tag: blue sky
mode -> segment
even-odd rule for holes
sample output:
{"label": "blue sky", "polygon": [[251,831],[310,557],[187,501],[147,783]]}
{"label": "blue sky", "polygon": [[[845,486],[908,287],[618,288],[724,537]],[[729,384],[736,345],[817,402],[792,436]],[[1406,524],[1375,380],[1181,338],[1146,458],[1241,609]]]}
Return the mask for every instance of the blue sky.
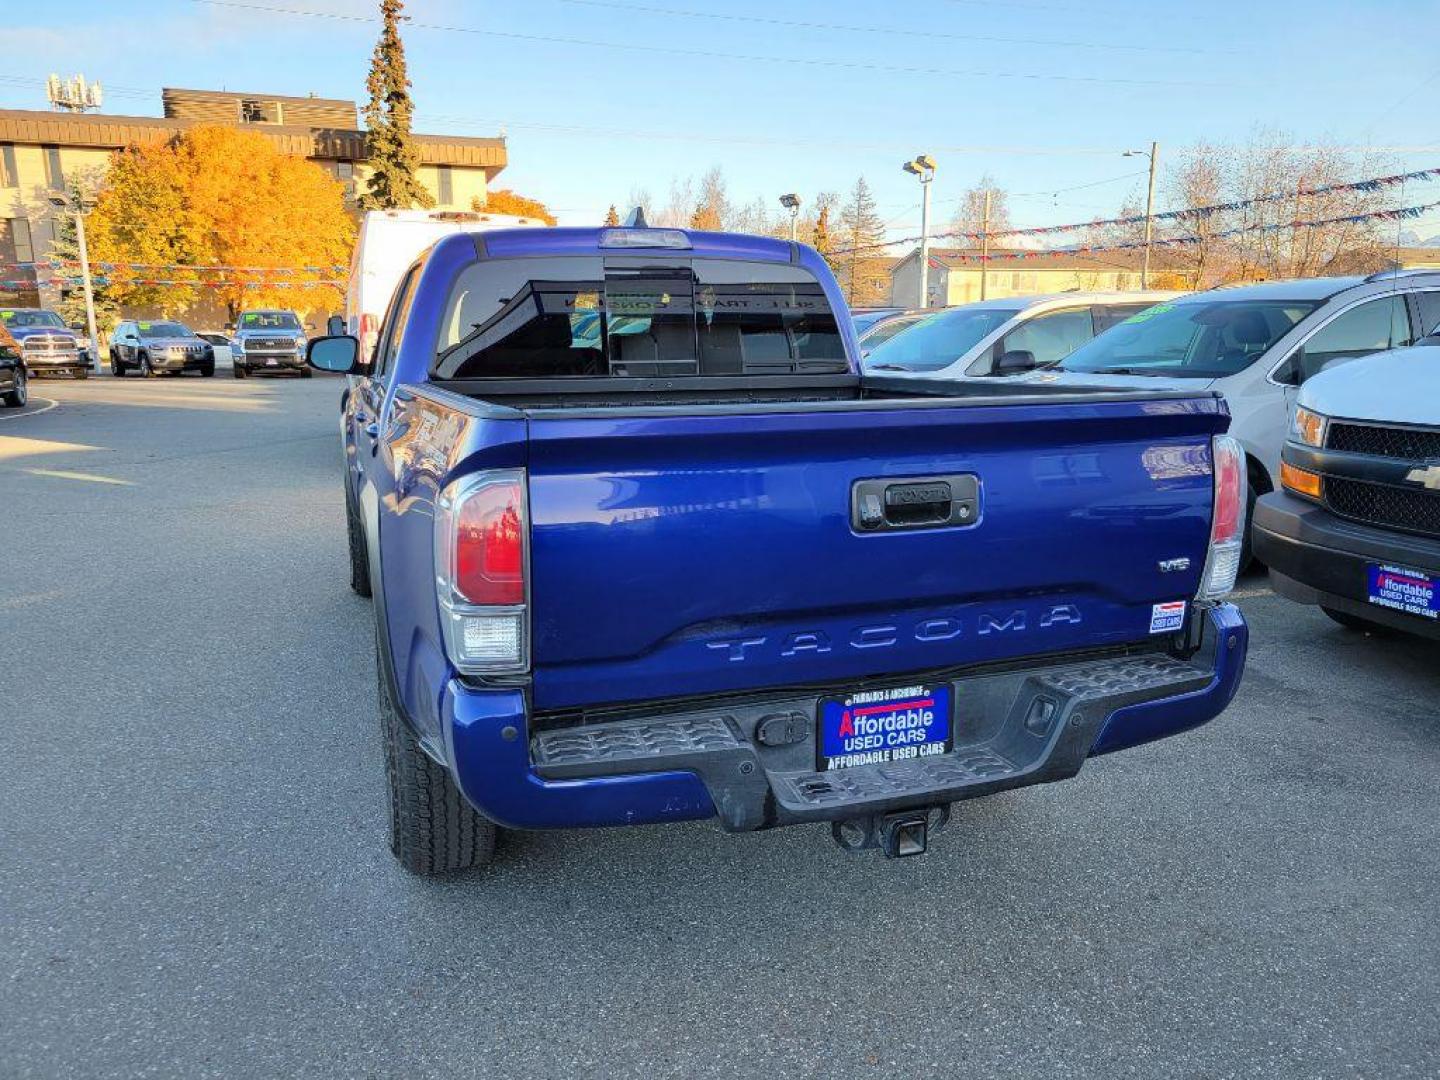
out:
{"label": "blue sky", "polygon": [[[1440,3],[1427,0],[1222,0],[1164,4],[1139,0],[921,0],[889,4],[812,0],[532,0],[522,3],[410,0],[405,38],[417,109],[417,131],[508,136],[511,164],[499,182],[549,202],[565,223],[589,223],[640,186],[662,203],[673,178],[722,165],[734,200],[847,188],[864,173],[894,234],[915,230],[919,219],[917,186],[898,164],[919,151],[937,158],[936,215],[944,221],[964,188],[987,170],[1012,194],[1012,218],[1021,226],[1081,220],[1113,212],[1128,195],[1143,193],[1143,158],[1122,158],[1121,150],[1159,140],[1163,161],[1198,140],[1241,141],[1260,127],[1286,132],[1297,143],[1324,139],[1380,151],[1396,170],[1440,165],[1440,55],[1434,50]],[[81,71],[107,85],[106,112],[157,115],[161,85],[363,98],[377,0],[246,0],[235,7],[187,0],[73,0],[61,6],[2,0],[0,107],[44,108],[43,77]],[[1405,191],[1406,204],[1440,200],[1440,182]],[[1423,237],[1440,233],[1440,214],[1410,226]],[[285,13],[287,9],[342,16],[326,18]]]}

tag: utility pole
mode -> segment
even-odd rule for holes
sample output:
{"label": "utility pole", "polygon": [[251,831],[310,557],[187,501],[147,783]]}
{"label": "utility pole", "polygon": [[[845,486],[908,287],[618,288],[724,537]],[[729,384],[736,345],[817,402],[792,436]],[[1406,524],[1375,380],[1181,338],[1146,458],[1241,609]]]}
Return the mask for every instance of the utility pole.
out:
{"label": "utility pole", "polygon": [[77,235],[78,256],[81,265],[82,283],[85,305],[88,337],[94,357],[97,374],[100,366],[100,343],[98,339],[92,282],[89,264],[83,209],[77,206],[75,212]]}
{"label": "utility pole", "polygon": [[1156,172],[1158,156],[1158,142],[1152,142],[1149,157],[1149,169],[1144,237],[1144,245],[1141,280],[1141,290],[1147,289],[1149,284],[1153,227],[1153,212]]}
{"label": "utility pole", "polygon": [[72,214],[76,223],[78,256],[81,267],[82,284],[85,303],[88,336],[94,355],[97,372],[100,364],[100,345],[97,334],[92,281],[89,264],[84,219],[86,211],[90,208],[83,198],[73,198],[69,193],[57,192],[50,196],[49,202],[58,209]]}
{"label": "utility pole", "polygon": [[992,190],[988,187],[984,190],[981,240],[981,267],[982,271],[980,299],[986,300],[988,292],[988,284],[989,240],[992,206]]}
{"label": "utility pole", "polygon": [[920,154],[914,159],[903,164],[902,169],[918,177],[922,188],[922,221],[919,254],[919,307],[926,308],[929,300],[928,287],[930,185],[933,180],[936,167],[932,158],[925,154]]}

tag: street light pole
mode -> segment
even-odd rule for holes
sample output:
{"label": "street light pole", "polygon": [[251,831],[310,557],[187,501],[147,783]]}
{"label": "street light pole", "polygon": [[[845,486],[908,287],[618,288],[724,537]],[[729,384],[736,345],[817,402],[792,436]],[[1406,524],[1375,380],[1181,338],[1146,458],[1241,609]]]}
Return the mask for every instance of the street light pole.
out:
{"label": "street light pole", "polygon": [[780,196],[779,200],[782,206],[789,211],[790,218],[789,237],[791,243],[795,243],[797,238],[797,225],[798,213],[801,201],[798,195],[794,193],[788,193]]}
{"label": "street light pole", "polygon": [[933,180],[936,167],[932,158],[925,154],[920,154],[914,159],[905,163],[902,167],[905,171],[917,176],[922,187],[922,218],[919,257],[919,307],[924,308],[929,306],[928,280],[929,240],[930,185]]}

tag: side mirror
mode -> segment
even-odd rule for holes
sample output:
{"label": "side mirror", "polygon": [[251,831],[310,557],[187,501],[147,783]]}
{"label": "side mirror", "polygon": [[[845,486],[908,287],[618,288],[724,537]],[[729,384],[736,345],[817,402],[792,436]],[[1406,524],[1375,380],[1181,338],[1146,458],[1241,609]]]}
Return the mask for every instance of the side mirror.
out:
{"label": "side mirror", "polygon": [[1010,350],[1001,354],[995,361],[992,374],[998,376],[1015,375],[1033,370],[1038,366],[1033,352],[1026,350]]}
{"label": "side mirror", "polygon": [[309,342],[306,355],[307,363],[317,370],[341,374],[351,374],[357,371],[360,345],[357,338],[346,335],[332,335],[313,339]]}
{"label": "side mirror", "polygon": [[332,336],[341,336],[345,334],[345,321],[342,315],[331,315],[327,321],[327,335]]}

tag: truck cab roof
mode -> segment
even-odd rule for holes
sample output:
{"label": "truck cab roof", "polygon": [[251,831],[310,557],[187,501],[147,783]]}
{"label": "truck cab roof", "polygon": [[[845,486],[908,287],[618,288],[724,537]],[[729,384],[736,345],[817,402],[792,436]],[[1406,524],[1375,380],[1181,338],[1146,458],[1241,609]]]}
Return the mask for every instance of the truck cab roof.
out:
{"label": "truck cab roof", "polygon": [[544,229],[510,229],[468,234],[454,234],[437,241],[436,252],[453,245],[475,245],[492,257],[561,256],[621,256],[663,252],[693,256],[779,262],[799,262],[799,246],[777,238],[685,229],[609,227],[557,227]]}

